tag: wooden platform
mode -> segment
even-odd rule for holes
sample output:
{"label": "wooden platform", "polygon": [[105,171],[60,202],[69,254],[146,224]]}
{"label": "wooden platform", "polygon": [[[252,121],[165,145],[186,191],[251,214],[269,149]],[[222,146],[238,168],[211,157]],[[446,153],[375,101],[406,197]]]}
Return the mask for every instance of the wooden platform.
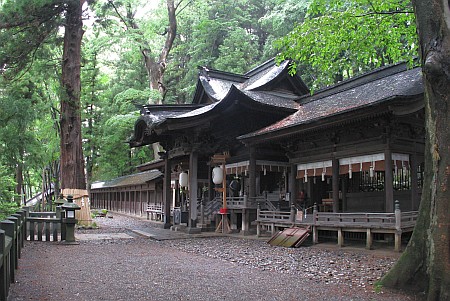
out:
{"label": "wooden platform", "polygon": [[395,213],[344,213],[314,212],[311,220],[297,220],[297,215],[290,212],[264,211],[259,210],[257,216],[257,235],[260,236],[263,228],[267,228],[273,236],[279,228],[289,228],[299,226],[311,226],[313,235],[313,242],[317,244],[319,239],[318,234],[318,230],[337,231],[338,243],[340,247],[344,246],[344,232],[359,232],[366,233],[366,248],[371,250],[373,243],[373,233],[393,234],[395,239],[395,251],[401,251],[401,237],[403,233],[413,232],[419,211],[403,212],[397,209]]}

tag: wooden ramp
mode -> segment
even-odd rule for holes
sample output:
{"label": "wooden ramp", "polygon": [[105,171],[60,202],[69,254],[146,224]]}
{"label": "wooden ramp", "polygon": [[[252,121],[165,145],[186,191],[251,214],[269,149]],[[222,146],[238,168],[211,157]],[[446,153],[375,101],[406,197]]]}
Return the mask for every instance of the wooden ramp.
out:
{"label": "wooden ramp", "polygon": [[310,234],[310,226],[306,227],[296,227],[284,229],[283,231],[280,231],[272,236],[268,243],[274,246],[293,247],[299,247],[306,239]]}

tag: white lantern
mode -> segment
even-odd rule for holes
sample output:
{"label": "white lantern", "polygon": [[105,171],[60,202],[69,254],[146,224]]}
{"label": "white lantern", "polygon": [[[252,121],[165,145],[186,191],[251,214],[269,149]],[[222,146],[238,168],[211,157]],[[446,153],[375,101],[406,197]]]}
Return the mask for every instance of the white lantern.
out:
{"label": "white lantern", "polygon": [[179,183],[181,187],[187,187],[188,185],[188,174],[185,172],[181,172],[179,175]]}
{"label": "white lantern", "polygon": [[222,184],[223,180],[223,169],[221,167],[217,166],[218,167],[213,168],[212,173],[213,183],[216,184]]}

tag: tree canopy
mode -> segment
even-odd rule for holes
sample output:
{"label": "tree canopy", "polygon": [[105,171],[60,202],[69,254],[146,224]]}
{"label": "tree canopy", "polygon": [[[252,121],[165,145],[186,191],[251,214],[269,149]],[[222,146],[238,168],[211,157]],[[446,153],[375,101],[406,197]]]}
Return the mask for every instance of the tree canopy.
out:
{"label": "tree canopy", "polygon": [[293,31],[276,41],[275,45],[281,51],[278,60],[293,59],[292,72],[299,71],[304,78],[315,89],[346,79],[379,67],[407,60],[412,65],[415,57],[417,57],[418,45],[414,15],[411,1],[407,0],[373,1],[369,0],[313,0],[308,8],[304,22],[297,25]]}

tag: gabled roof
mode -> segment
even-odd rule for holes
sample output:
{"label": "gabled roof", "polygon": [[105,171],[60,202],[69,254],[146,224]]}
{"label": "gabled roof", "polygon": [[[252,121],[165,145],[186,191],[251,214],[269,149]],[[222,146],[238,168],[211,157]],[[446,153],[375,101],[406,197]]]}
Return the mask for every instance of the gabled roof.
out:
{"label": "gabled roof", "polygon": [[[158,141],[158,135],[174,129],[185,129],[194,127],[198,125],[206,125],[211,120],[222,114],[231,114],[236,118],[237,114],[232,110],[246,109],[247,113],[251,120],[258,118],[258,112],[263,112],[267,115],[271,114],[270,118],[264,117],[266,123],[252,122],[253,126],[257,124],[261,126],[267,125],[269,120],[273,122],[284,117],[298,109],[296,100],[302,95],[310,92],[299,76],[290,76],[288,70],[290,63],[286,61],[277,66],[272,59],[244,75],[241,75],[202,68],[200,72],[196,91],[192,104],[181,106],[165,106],[161,109],[156,106],[147,106],[143,108],[141,116],[136,123],[134,136],[129,143],[133,146],[138,146]],[[241,131],[238,135],[245,133]],[[251,131],[256,130],[252,127]]]}
{"label": "gabled roof", "polygon": [[[233,114],[232,111],[239,110],[237,106],[250,108],[255,111],[265,111],[274,115],[285,116],[294,112],[298,109],[299,105],[294,101],[288,98],[276,97],[261,92],[243,91],[234,85],[232,85],[227,94],[222,100],[176,116],[168,117],[162,122],[158,126],[157,132],[170,130],[190,128],[207,122],[211,120],[215,120],[219,115],[226,116],[226,114]],[[248,116],[247,119],[251,120],[255,116]],[[236,119],[234,122],[238,122]]]}
{"label": "gabled roof", "polygon": [[157,124],[163,121],[168,118],[177,116],[204,106],[204,105],[183,104],[181,105],[146,105],[141,108],[141,114],[150,126],[152,124]]}
{"label": "gabled roof", "polygon": [[297,98],[302,95],[310,93],[307,87],[298,75],[293,76],[289,75],[289,61],[283,61],[280,65],[276,65],[275,61],[272,59],[244,74],[240,75],[213,70],[203,67],[201,69],[197,86],[193,101],[193,103],[197,103],[216,102],[221,100],[226,96],[233,85],[242,91],[257,91],[274,92],[286,98]]}
{"label": "gabled roof", "polygon": [[141,108],[141,115],[135,124],[134,129],[134,134],[129,142],[132,147],[140,146],[147,144],[144,140],[146,136],[152,136],[154,128],[167,119],[171,117],[180,115],[186,112],[194,110],[205,105],[187,104],[181,105],[146,105]]}
{"label": "gabled roof", "polygon": [[163,174],[158,170],[151,170],[134,174],[113,179],[113,180],[99,182],[95,182],[91,184],[91,189],[95,189],[108,188],[126,186],[137,185],[144,184],[148,182],[163,176]]}
{"label": "gabled roof", "polygon": [[[319,123],[326,124],[327,120],[340,115],[343,120],[344,115],[374,107],[384,104],[393,104],[394,100],[407,106],[418,99],[414,98],[423,94],[422,73],[420,68],[415,68],[407,71],[405,65],[396,65],[380,70],[374,71],[350,81],[341,83],[323,90],[314,95],[302,98],[301,105],[298,111],[278,122],[257,131],[238,137],[243,140],[250,139],[262,139],[267,136],[272,135],[280,136],[284,135],[288,135],[291,130],[297,132]],[[351,118],[350,114],[347,118]]]}

